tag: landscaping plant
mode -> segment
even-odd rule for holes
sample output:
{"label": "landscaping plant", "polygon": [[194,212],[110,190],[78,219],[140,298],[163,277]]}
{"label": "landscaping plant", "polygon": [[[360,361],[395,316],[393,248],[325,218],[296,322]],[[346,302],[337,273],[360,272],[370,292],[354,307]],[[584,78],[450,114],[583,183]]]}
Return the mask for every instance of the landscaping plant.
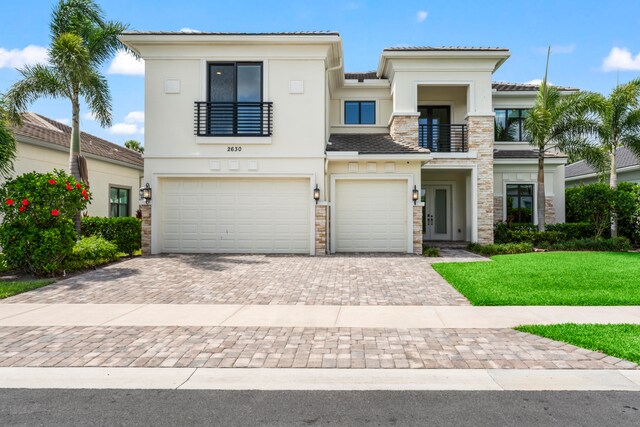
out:
{"label": "landscaping plant", "polygon": [[27,173],[5,183],[0,190],[0,212],[4,218],[0,228],[0,241],[7,264],[31,274],[40,275],[54,274],[62,270],[65,261],[72,253],[76,240],[76,234],[73,222],[74,215],[86,208],[92,198],[88,188],[63,171],[55,170],[48,173]]}
{"label": "landscaping plant", "polygon": [[134,252],[141,248],[141,220],[134,217],[113,217],[109,218],[101,217],[84,217],[81,222],[82,236],[99,236],[116,245],[118,251],[132,256]]}

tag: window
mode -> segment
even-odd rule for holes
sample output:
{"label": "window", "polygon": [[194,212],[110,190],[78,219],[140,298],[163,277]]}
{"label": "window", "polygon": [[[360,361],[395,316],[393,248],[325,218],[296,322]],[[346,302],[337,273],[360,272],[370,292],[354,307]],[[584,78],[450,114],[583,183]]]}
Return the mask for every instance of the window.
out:
{"label": "window", "polygon": [[110,193],[109,197],[110,207],[110,217],[124,217],[129,216],[129,211],[130,189],[114,187],[110,187]]}
{"label": "window", "polygon": [[495,141],[525,141],[528,139],[524,131],[524,120],[528,113],[529,109],[495,109]]}
{"label": "window", "polygon": [[534,184],[507,184],[506,187],[507,198],[506,209],[506,221],[509,223],[533,223],[534,195]]}
{"label": "window", "polygon": [[367,124],[375,124],[375,101],[345,101],[345,111],[344,124],[351,124],[362,125]]}

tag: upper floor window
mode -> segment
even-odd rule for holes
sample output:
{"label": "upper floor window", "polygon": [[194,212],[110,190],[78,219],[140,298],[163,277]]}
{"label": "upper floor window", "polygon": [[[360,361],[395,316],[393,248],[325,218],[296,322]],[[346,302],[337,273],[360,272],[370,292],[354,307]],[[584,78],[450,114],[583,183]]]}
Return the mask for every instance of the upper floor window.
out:
{"label": "upper floor window", "polygon": [[110,191],[109,197],[110,207],[110,217],[124,217],[129,216],[129,211],[130,189],[114,187],[110,187],[109,191]]}
{"label": "upper floor window", "polygon": [[345,101],[344,108],[345,113],[344,122],[346,124],[364,125],[367,124],[375,124],[375,101]]}
{"label": "upper floor window", "polygon": [[495,109],[495,141],[526,141],[527,137],[524,130],[524,120],[528,113],[529,109]]}
{"label": "upper floor window", "polygon": [[239,63],[209,63],[209,102],[262,102],[262,63]]}

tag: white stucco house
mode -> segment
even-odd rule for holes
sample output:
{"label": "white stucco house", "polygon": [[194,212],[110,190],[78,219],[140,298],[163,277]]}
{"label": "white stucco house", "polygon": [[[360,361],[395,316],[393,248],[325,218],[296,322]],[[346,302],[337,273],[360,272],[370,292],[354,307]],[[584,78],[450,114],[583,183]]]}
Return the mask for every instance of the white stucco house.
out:
{"label": "white stucco house", "polygon": [[[616,150],[617,169],[616,167],[618,182],[631,182],[640,184],[640,158],[629,149],[625,147],[621,147]],[[565,172],[566,186],[572,187],[600,182],[600,177],[597,171],[585,161],[582,160],[566,166]],[[604,181],[608,183],[608,173]]]}
{"label": "white stucco house", "polygon": [[[81,132],[81,152],[87,160],[90,185],[93,197],[87,211],[90,216],[108,217],[113,216],[134,216],[138,208],[138,192],[143,174],[143,160],[141,154],[87,133]],[[23,125],[12,129],[17,142],[17,157],[14,163],[14,176],[33,171],[43,173],[56,169],[69,170],[69,148],[71,127],[35,113],[25,113],[23,117]]]}
{"label": "white stucco house", "polygon": [[[120,39],[145,60],[145,182],[151,186],[153,196],[143,211],[143,251],[150,253],[194,252],[301,253],[315,255],[338,252],[392,252],[421,253],[423,242],[448,241],[493,242],[493,223],[507,219],[535,222],[536,159],[521,130],[522,117],[535,100],[536,86],[492,82],[493,73],[509,59],[509,49],[474,47],[417,47],[384,49],[375,72],[345,73],[342,40],[335,32],[269,33],[198,33],[128,32]],[[550,155],[546,164],[547,222],[564,221],[564,155]],[[563,94],[575,90],[561,87]]]}

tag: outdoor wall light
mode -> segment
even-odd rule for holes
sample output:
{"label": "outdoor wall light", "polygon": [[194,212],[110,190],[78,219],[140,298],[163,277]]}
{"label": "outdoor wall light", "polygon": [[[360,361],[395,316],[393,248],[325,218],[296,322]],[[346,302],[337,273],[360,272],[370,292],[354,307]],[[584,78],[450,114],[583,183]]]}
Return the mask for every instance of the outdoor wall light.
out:
{"label": "outdoor wall light", "polygon": [[419,198],[419,190],[418,190],[416,185],[414,185],[414,189],[412,191],[412,199],[415,206]]}
{"label": "outdoor wall light", "polygon": [[320,190],[317,184],[314,190],[313,191],[313,198],[315,201],[317,205],[320,198]]}
{"label": "outdoor wall light", "polygon": [[139,197],[140,199],[144,199],[146,204],[149,204],[151,200],[152,196],[152,190],[149,184],[147,182],[145,186],[140,188],[139,193]]}

